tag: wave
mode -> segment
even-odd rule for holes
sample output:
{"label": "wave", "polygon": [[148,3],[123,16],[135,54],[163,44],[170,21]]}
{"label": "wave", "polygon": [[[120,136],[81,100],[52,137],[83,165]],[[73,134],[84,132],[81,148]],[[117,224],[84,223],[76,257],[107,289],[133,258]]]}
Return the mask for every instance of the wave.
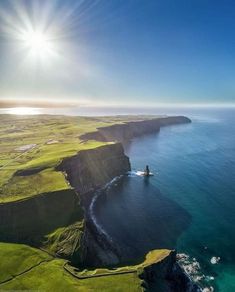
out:
{"label": "wave", "polygon": [[[143,176],[144,172],[145,171],[139,170],[135,171],[130,171],[127,173],[129,177],[133,177],[142,176],[143,178],[144,174]],[[150,176],[151,176],[154,174],[150,172]]]}
{"label": "wave", "polygon": [[96,217],[95,214],[94,209],[96,202],[98,198],[104,191],[108,191],[114,183],[118,181],[123,175],[121,175],[116,177],[106,184],[104,187],[97,191],[95,195],[92,199],[88,210],[89,216],[94,224],[98,232],[104,235],[108,240],[108,241],[112,243],[113,241],[111,237],[103,228],[98,222]]}
{"label": "wave", "polygon": [[130,171],[127,173],[128,177],[134,177],[138,176],[137,173],[137,171]]}

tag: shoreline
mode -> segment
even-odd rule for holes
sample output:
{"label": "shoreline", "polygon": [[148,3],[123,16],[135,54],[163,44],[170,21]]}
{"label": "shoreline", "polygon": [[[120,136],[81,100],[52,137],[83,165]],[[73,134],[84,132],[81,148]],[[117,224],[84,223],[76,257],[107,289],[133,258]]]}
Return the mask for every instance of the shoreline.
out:
{"label": "shoreline", "polygon": [[[106,253],[113,253],[121,261],[121,256],[118,250],[118,246],[114,247],[114,243],[112,239],[109,235],[97,221],[93,210],[95,202],[102,196],[102,192],[111,187],[114,182],[118,182],[124,174],[113,179],[102,188],[90,194],[90,199],[86,202],[86,206],[87,210],[85,211],[87,227],[88,227],[90,232],[92,232],[93,238],[98,242],[101,249],[104,248]],[[194,281],[191,274],[187,273],[182,263],[179,262],[178,258],[181,254],[176,253],[176,257],[177,259],[173,266],[173,270],[169,276],[169,285],[172,285],[171,281],[174,283],[177,283],[177,285],[184,285],[185,292],[203,292],[202,288]],[[119,266],[123,266],[122,262],[118,263],[110,263],[110,265],[105,264],[105,267],[111,267],[115,266],[115,267]],[[172,289],[168,291],[174,291],[174,285],[173,283]],[[137,264],[134,260],[132,264]],[[133,175],[133,173],[131,170],[130,174]],[[100,263],[98,266],[100,267]]]}
{"label": "shoreline", "polygon": [[[92,266],[100,267],[101,264],[105,267],[110,266],[114,266],[119,264],[121,259],[121,254],[118,247],[109,235],[97,221],[94,211],[94,207],[97,200],[101,196],[103,191],[104,193],[113,183],[118,181],[118,180],[125,175],[121,175],[114,178],[103,187],[87,194],[82,195],[81,199],[81,203],[84,209],[86,232],[89,236],[93,238],[96,251],[99,255],[100,259],[96,265],[93,261]],[[108,254],[108,262],[107,259],[107,255],[104,253]],[[88,257],[88,263],[90,262]]]}

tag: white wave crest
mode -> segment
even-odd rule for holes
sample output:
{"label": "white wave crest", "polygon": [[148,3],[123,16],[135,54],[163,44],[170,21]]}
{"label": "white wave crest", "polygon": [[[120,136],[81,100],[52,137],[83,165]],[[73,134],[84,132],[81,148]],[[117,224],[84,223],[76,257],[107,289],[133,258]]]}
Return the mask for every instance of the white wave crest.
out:
{"label": "white wave crest", "polygon": [[213,292],[214,290],[215,289],[211,286],[209,287],[207,287],[203,288],[202,292]]}

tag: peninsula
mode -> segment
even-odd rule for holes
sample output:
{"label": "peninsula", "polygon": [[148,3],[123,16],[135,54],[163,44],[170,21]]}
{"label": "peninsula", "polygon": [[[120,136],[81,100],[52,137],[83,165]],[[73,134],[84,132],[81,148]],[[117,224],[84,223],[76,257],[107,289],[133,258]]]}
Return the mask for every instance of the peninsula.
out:
{"label": "peninsula", "polygon": [[200,291],[198,287],[192,283],[177,262],[175,251],[163,249],[150,251],[142,262],[137,262],[127,266],[121,266],[118,250],[96,228],[89,216],[88,209],[95,192],[116,177],[124,174],[131,170],[130,159],[125,155],[122,142],[136,137],[159,132],[161,127],[192,122],[188,118],[181,116],[172,117],[150,116],[77,117],[41,115],[35,116],[24,116],[0,115],[0,122],[0,243],[0,290],[29,290],[38,289],[44,291],[188,291]]}

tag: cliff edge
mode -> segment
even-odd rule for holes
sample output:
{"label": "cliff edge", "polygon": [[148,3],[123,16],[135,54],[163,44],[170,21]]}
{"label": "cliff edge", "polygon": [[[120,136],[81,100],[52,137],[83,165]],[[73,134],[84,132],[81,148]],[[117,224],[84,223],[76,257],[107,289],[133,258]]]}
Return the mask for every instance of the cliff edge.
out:
{"label": "cliff edge", "polygon": [[97,131],[92,132],[81,135],[79,139],[85,140],[110,141],[117,141],[121,142],[130,140],[136,137],[139,137],[144,135],[151,134],[159,132],[161,127],[180,124],[190,123],[191,121],[190,119],[184,116],[173,116],[171,117],[167,117],[150,119],[141,121],[135,121],[127,122],[120,124],[116,124],[109,126],[101,127],[97,128]]}

